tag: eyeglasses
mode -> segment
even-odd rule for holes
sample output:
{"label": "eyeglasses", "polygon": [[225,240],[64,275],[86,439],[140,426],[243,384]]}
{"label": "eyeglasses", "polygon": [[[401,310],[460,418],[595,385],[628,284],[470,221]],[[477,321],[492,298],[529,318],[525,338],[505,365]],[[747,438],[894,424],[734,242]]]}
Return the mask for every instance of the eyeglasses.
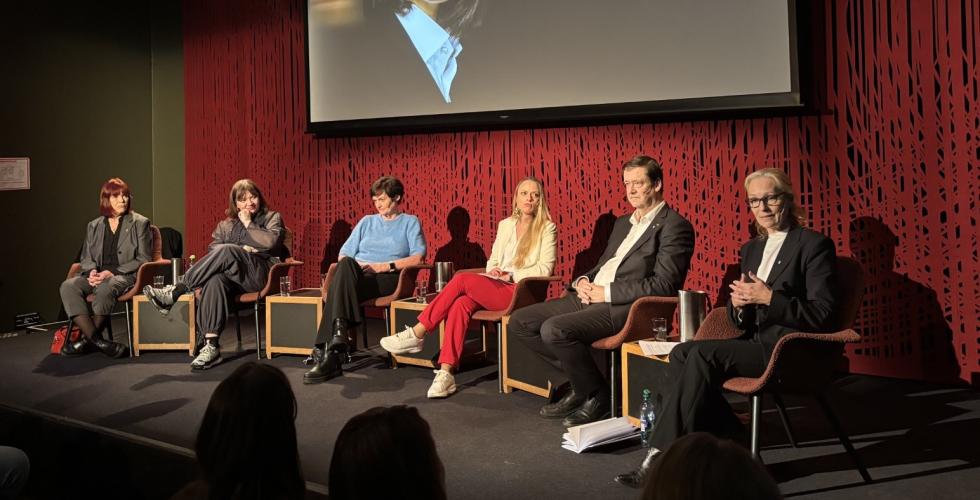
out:
{"label": "eyeglasses", "polygon": [[750,208],[758,208],[763,204],[767,206],[773,207],[781,205],[783,202],[783,197],[786,193],[778,193],[776,194],[763,196],[762,198],[748,198],[746,202]]}

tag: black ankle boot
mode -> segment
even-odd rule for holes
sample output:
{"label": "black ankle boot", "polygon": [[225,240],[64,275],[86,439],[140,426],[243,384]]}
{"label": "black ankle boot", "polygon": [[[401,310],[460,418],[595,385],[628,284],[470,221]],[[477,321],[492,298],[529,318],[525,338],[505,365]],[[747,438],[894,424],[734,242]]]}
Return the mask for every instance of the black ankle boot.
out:
{"label": "black ankle boot", "polygon": [[67,357],[75,357],[87,354],[91,352],[92,346],[88,339],[83,336],[78,340],[73,342],[67,338],[65,339],[60,352],[61,355]]}
{"label": "black ankle boot", "polygon": [[330,351],[323,356],[322,360],[318,363],[309,371],[304,374],[303,379],[304,384],[317,384],[339,376],[343,373],[342,367],[344,355],[338,352]]}
{"label": "black ankle boot", "polygon": [[101,336],[97,335],[91,339],[91,343],[104,354],[112,358],[121,358],[126,354],[127,348],[123,344],[112,341],[105,340]]}
{"label": "black ankle boot", "polygon": [[328,346],[328,350],[332,352],[346,353],[349,349],[348,340],[348,325],[346,319],[339,318],[334,321],[333,334]]}

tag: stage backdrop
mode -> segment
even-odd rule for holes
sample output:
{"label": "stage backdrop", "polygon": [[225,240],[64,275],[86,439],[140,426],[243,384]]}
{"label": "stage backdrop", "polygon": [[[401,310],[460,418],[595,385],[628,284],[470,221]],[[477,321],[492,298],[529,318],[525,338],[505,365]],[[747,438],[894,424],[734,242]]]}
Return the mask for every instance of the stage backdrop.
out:
{"label": "stage backdrop", "polygon": [[608,233],[612,216],[628,212],[621,188],[620,164],[635,154],[648,153],[665,164],[667,201],[692,221],[697,231],[697,245],[686,287],[707,290],[717,302],[725,300],[723,279],[737,263],[739,246],[749,237],[750,211],[743,205],[740,184],[746,174],[760,167],[778,167],[790,172],[815,229],[833,237],[841,255],[854,255],[868,271],[866,296],[857,327],[864,341],[847,349],[851,372],[917,379],[973,381],[980,379],[980,323],[977,213],[980,112],[977,34],[980,30],[980,15],[974,2],[943,1],[872,5],[863,2],[829,1],[822,16],[827,39],[817,47],[826,110],[820,116],[319,140],[304,133],[303,0],[189,0],[184,2],[186,119],[186,237],[189,253],[202,254],[226,203],[229,186],[241,176],[255,179],[296,236],[294,254],[306,262],[293,282],[312,287],[358,218],[373,211],[367,188],[379,175],[398,175],[407,187],[405,209],[421,218],[429,247],[429,258],[451,259],[462,265],[481,265],[490,248],[497,221],[509,214],[513,186],[527,174],[542,178],[560,237],[557,273],[567,278],[594,263]]}

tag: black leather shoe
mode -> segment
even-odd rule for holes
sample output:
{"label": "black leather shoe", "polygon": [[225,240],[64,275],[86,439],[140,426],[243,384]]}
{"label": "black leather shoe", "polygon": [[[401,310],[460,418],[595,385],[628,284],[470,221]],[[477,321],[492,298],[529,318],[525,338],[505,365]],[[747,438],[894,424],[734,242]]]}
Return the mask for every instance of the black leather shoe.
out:
{"label": "black leather shoe", "polygon": [[120,343],[112,341],[105,340],[96,336],[95,338],[91,339],[92,344],[104,354],[112,358],[120,358],[126,355],[127,351],[127,347]]}
{"label": "black leather shoe", "polygon": [[346,319],[335,319],[333,330],[334,333],[328,345],[328,350],[334,352],[340,352],[344,353],[349,350],[348,339],[348,327]]}
{"label": "black leather shoe", "polygon": [[308,366],[313,365],[317,365],[322,361],[324,354],[324,348],[318,347],[314,347],[310,354],[307,358],[303,360],[303,364]]}
{"label": "black leather shoe", "polygon": [[81,356],[89,353],[92,349],[92,345],[85,336],[80,338],[80,339],[74,342],[66,339],[62,346],[60,353],[62,356],[73,357]]}
{"label": "black leather shoe", "polygon": [[342,367],[344,355],[338,352],[330,351],[324,356],[321,362],[316,365],[309,371],[304,374],[303,379],[303,384],[318,384],[339,376],[343,373]]}
{"label": "black leather shoe", "polygon": [[642,488],[652,467],[655,462],[663,453],[655,448],[650,448],[641,463],[640,467],[630,472],[618,475],[613,479],[618,483],[633,488]]}
{"label": "black leather shoe", "polygon": [[576,409],[567,416],[561,423],[566,427],[571,427],[586,424],[610,417],[610,398],[608,394],[600,393],[587,399]]}
{"label": "black leather shoe", "polygon": [[580,407],[586,399],[576,394],[574,390],[570,388],[561,399],[555,402],[544,405],[539,411],[539,415],[545,418],[564,418]]}

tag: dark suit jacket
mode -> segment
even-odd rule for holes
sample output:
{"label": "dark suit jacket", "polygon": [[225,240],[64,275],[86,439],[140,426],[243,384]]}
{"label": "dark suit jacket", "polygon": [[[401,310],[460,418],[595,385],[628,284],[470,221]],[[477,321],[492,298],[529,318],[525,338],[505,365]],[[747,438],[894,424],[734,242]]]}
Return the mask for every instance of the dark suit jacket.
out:
{"label": "dark suit jacket", "polygon": [[[678,290],[682,288],[688,271],[694,247],[695,235],[692,224],[666,204],[654,218],[650,225],[622,260],[616,271],[614,282],[609,285],[611,301],[608,305],[613,322],[620,327],[625,324],[631,304],[642,296],[676,296]],[[616,220],[606,248],[596,266],[584,275],[592,282],[602,266],[615,255],[616,251],[631,229],[630,214],[620,217]],[[574,292],[573,284],[579,275],[567,288]]]}
{"label": "dark suit jacket", "polygon": [[[142,264],[152,259],[152,236],[149,219],[131,210],[122,220],[119,228],[118,251],[118,274],[128,274],[135,273]],[[87,224],[86,237],[79,260],[81,265],[80,276],[87,276],[92,269],[102,269],[102,256],[105,233],[104,217],[100,216]]]}
{"label": "dark suit jacket", "polygon": [[[738,328],[745,331],[744,337],[758,339],[765,347],[767,353],[771,353],[773,347],[781,336],[793,332],[825,332],[837,330],[837,309],[836,256],[834,243],[822,234],[803,228],[796,228],[789,231],[766,282],[773,292],[770,306],[749,306],[742,308],[741,314],[729,301],[728,308],[730,317]],[[741,247],[741,271],[746,274],[757,271],[765,248],[766,239],[754,239]]]}

